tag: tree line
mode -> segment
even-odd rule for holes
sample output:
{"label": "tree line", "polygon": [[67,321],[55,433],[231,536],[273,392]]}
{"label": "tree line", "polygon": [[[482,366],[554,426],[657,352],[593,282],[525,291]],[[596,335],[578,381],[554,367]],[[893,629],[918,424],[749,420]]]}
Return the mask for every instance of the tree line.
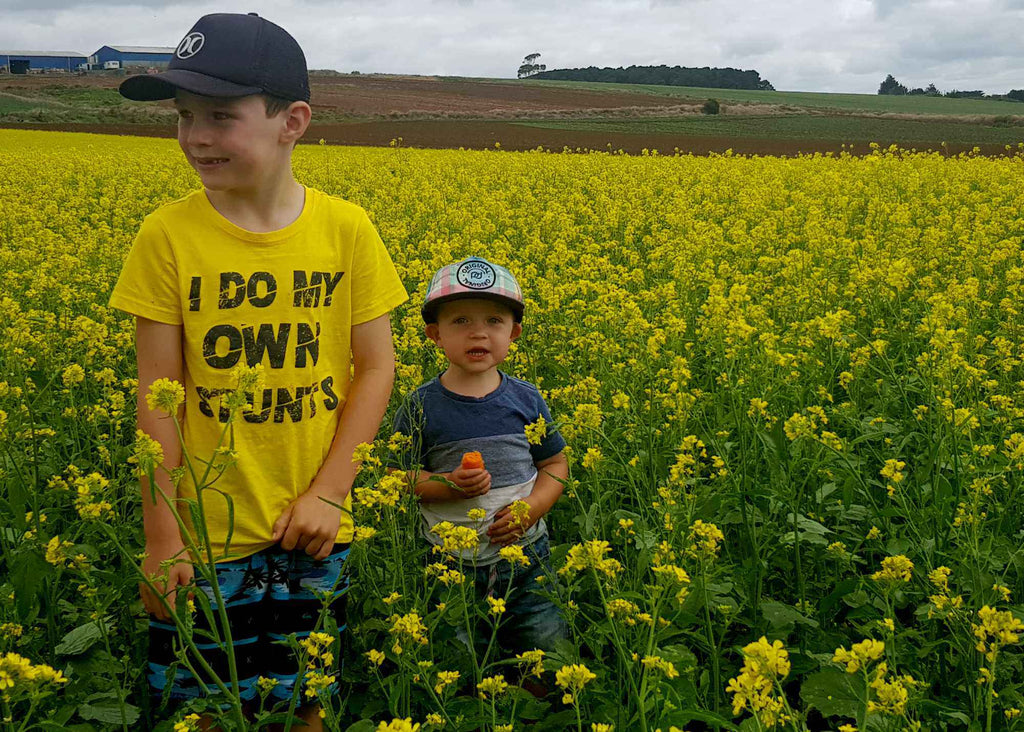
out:
{"label": "tree line", "polygon": [[527,75],[533,78],[556,80],[621,83],[713,88],[765,90],[774,91],[774,87],[755,70],[743,70],[727,68],[665,66],[633,66],[626,67],[594,67],[548,70],[524,74],[520,71],[520,78]]}
{"label": "tree line", "polygon": [[877,94],[895,96],[920,96],[918,95],[952,98],[969,98],[1020,101],[1024,102],[1024,89],[1014,89],[1003,95],[997,94],[986,95],[983,90],[953,90],[942,92],[932,83],[926,87],[909,88],[895,79],[893,75],[889,73],[880,85]]}

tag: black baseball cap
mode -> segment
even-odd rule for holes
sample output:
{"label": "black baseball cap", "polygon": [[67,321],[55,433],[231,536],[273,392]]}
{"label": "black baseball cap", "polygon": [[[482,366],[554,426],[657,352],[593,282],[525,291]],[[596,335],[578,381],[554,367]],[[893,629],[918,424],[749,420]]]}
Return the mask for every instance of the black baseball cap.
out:
{"label": "black baseball cap", "polygon": [[244,14],[219,13],[206,15],[199,19],[178,45],[166,71],[156,74],[139,75],[128,78],[119,87],[120,94],[135,101],[153,101],[173,98],[178,88],[198,95],[216,97],[238,97],[265,93],[292,101],[309,101],[310,95],[306,61],[300,46],[286,30],[254,13]]}

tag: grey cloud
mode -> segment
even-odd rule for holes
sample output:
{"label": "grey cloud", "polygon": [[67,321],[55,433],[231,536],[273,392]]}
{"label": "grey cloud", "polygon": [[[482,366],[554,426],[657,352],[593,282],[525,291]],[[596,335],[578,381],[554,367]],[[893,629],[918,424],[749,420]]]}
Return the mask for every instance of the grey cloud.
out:
{"label": "grey cloud", "polygon": [[429,0],[223,0],[219,2],[154,0],[95,0],[88,6],[66,0],[0,0],[0,47],[75,50],[88,54],[105,44],[173,46],[201,14],[218,11],[257,12],[287,28],[302,44],[311,68],[333,68],[344,71],[513,77],[525,53],[540,52],[547,68],[652,64],[754,68],[781,90],[873,92],[887,72],[916,87],[932,81],[942,88],[982,88],[993,91],[1024,86],[1024,50],[1011,33],[1024,19],[1024,0],[790,0],[784,3],[748,3],[743,0]]}

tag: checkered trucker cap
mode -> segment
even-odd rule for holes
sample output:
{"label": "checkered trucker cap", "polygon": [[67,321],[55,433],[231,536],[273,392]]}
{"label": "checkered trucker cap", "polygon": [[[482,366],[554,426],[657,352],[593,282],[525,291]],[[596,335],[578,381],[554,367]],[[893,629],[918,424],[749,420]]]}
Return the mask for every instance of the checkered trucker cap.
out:
{"label": "checkered trucker cap", "polygon": [[512,274],[505,268],[478,257],[470,257],[459,262],[444,266],[435,273],[428,288],[424,303],[421,310],[424,320],[428,323],[436,322],[438,308],[442,303],[459,299],[480,298],[498,300],[511,308],[516,322],[522,322],[524,306],[522,291]]}

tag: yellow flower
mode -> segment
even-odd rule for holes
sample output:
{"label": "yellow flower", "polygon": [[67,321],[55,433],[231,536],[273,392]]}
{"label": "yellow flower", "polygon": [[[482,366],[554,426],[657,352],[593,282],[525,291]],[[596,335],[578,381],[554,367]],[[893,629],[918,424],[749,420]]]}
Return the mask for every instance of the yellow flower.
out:
{"label": "yellow flower", "polygon": [[882,559],[882,569],[872,574],[872,578],[875,582],[894,584],[902,582],[909,582],[912,578],[913,563],[904,555],[896,555]]}
{"label": "yellow flower", "polygon": [[164,457],[162,445],[141,429],[137,429],[133,453],[128,459],[129,463],[137,464],[137,474],[144,477],[162,465]]}
{"label": "yellow flower", "polygon": [[396,642],[406,639],[422,645],[427,643],[426,634],[426,627],[417,611],[413,611],[404,615],[393,614],[389,619],[391,626],[389,632],[398,639]]}
{"label": "yellow flower", "polygon": [[46,547],[45,556],[46,561],[52,565],[59,566],[66,564],[69,550],[73,547],[73,543],[66,541],[61,541],[59,536],[56,535],[51,538]]}
{"label": "yellow flower", "polygon": [[160,410],[171,416],[176,415],[178,409],[185,399],[185,393],[184,388],[179,382],[161,377],[152,383],[146,396],[146,401],[150,410]]}
{"label": "yellow flower", "polygon": [[471,551],[475,553],[479,550],[480,540],[476,530],[465,526],[457,526],[448,521],[444,521],[431,528],[431,532],[438,536],[442,542],[440,546],[435,548],[453,554],[465,551]]}
{"label": "yellow flower", "polygon": [[355,448],[351,460],[354,463],[370,463],[374,458],[373,454],[374,444],[364,442],[358,444]]}
{"label": "yellow flower", "polygon": [[641,659],[641,664],[646,668],[650,670],[657,670],[664,674],[666,678],[671,679],[680,676],[672,663],[658,656],[653,655],[649,655]]}
{"label": "yellow flower", "polygon": [[257,686],[260,693],[265,696],[276,687],[279,685],[279,680],[275,678],[270,678],[262,676],[259,676],[257,680]]}
{"label": "yellow flower", "polygon": [[547,434],[547,424],[544,417],[540,414],[534,422],[525,426],[525,433],[529,444],[536,445],[540,445]]}
{"label": "yellow flower", "polygon": [[515,657],[519,664],[524,666],[531,665],[530,675],[541,676],[543,672],[543,659],[545,655],[545,651],[538,649],[533,649],[519,654]]}
{"label": "yellow flower", "polygon": [[439,671],[437,675],[437,680],[434,689],[436,694],[440,696],[448,686],[457,682],[460,677],[460,671]]}
{"label": "yellow flower", "polygon": [[386,658],[384,653],[380,651],[375,649],[371,649],[364,654],[368,657],[370,662],[377,666],[381,666]]}
{"label": "yellow flower", "polygon": [[847,673],[852,674],[867,666],[872,662],[881,658],[884,652],[884,643],[871,639],[867,639],[852,646],[849,651],[842,647],[836,649],[833,659],[834,662],[845,665]]}
{"label": "yellow flower", "polygon": [[77,364],[72,364],[65,368],[62,374],[62,379],[65,386],[70,386],[84,382],[85,376],[85,372],[81,365]]}
{"label": "yellow flower", "polygon": [[401,594],[395,591],[386,597],[382,598],[382,600],[386,605],[390,605],[396,602],[401,598]]}
{"label": "yellow flower", "polygon": [[598,677],[583,664],[564,665],[556,673],[556,684],[565,691],[563,698],[563,704],[576,704],[581,693],[586,685]]}
{"label": "yellow flower", "polygon": [[500,598],[495,598],[488,596],[486,599],[489,606],[489,614],[497,617],[504,613],[506,610],[505,600]]}
{"label": "yellow flower", "polygon": [[592,569],[609,577],[615,577],[621,569],[621,564],[616,560],[603,556],[611,551],[611,547],[607,541],[599,540],[591,540],[582,544],[578,544],[571,547],[567,556],[565,565],[557,571],[561,575],[573,575],[581,570]]}
{"label": "yellow flower", "polygon": [[524,566],[529,566],[530,562],[529,558],[525,556],[523,549],[520,545],[514,544],[499,548],[499,557],[513,565],[518,564]]}
{"label": "yellow flower", "polygon": [[173,728],[174,732],[196,732],[200,729],[199,726],[200,718],[198,714],[191,713],[187,715],[180,721],[176,723]]}
{"label": "yellow flower", "polygon": [[724,539],[724,535],[715,524],[705,523],[701,520],[696,520],[689,529],[689,538],[691,543],[688,552],[691,556],[704,560],[712,560],[716,558],[720,550],[720,544]]}
{"label": "yellow flower", "polygon": [[395,717],[391,722],[387,723],[382,721],[377,725],[376,732],[418,732],[421,726],[419,723],[413,724],[411,718],[400,719]]}
{"label": "yellow flower", "polygon": [[482,699],[486,699],[488,695],[493,698],[502,694],[508,689],[508,684],[505,682],[504,675],[499,674],[482,679],[477,687],[479,695]]}
{"label": "yellow flower", "polygon": [[354,541],[364,541],[373,537],[377,532],[375,528],[367,526],[354,526]]}
{"label": "yellow flower", "polygon": [[999,611],[985,604],[978,612],[979,624],[972,623],[972,631],[978,640],[976,647],[979,652],[984,654],[990,662],[994,662],[1000,649],[1007,645],[1014,645],[1019,643],[1019,635],[1024,629],[1024,624],[1009,611]]}
{"label": "yellow flower", "polygon": [[531,507],[526,501],[520,500],[515,500],[509,507],[510,517],[510,525],[516,527],[524,527],[529,525]]}
{"label": "yellow flower", "polygon": [[486,516],[486,510],[482,508],[471,508],[467,513],[467,517],[471,520],[476,522],[483,521]]}
{"label": "yellow flower", "polygon": [[581,462],[582,466],[586,469],[591,469],[598,465],[603,459],[603,455],[600,449],[592,447],[587,450]]}
{"label": "yellow flower", "polygon": [[784,698],[775,693],[778,683],[788,675],[790,668],[788,654],[781,641],[768,642],[763,635],[759,640],[744,647],[744,663],[738,676],[730,680],[726,690],[733,694],[733,714],[737,715],[746,708],[756,715],[762,726],[772,727],[789,719]]}

